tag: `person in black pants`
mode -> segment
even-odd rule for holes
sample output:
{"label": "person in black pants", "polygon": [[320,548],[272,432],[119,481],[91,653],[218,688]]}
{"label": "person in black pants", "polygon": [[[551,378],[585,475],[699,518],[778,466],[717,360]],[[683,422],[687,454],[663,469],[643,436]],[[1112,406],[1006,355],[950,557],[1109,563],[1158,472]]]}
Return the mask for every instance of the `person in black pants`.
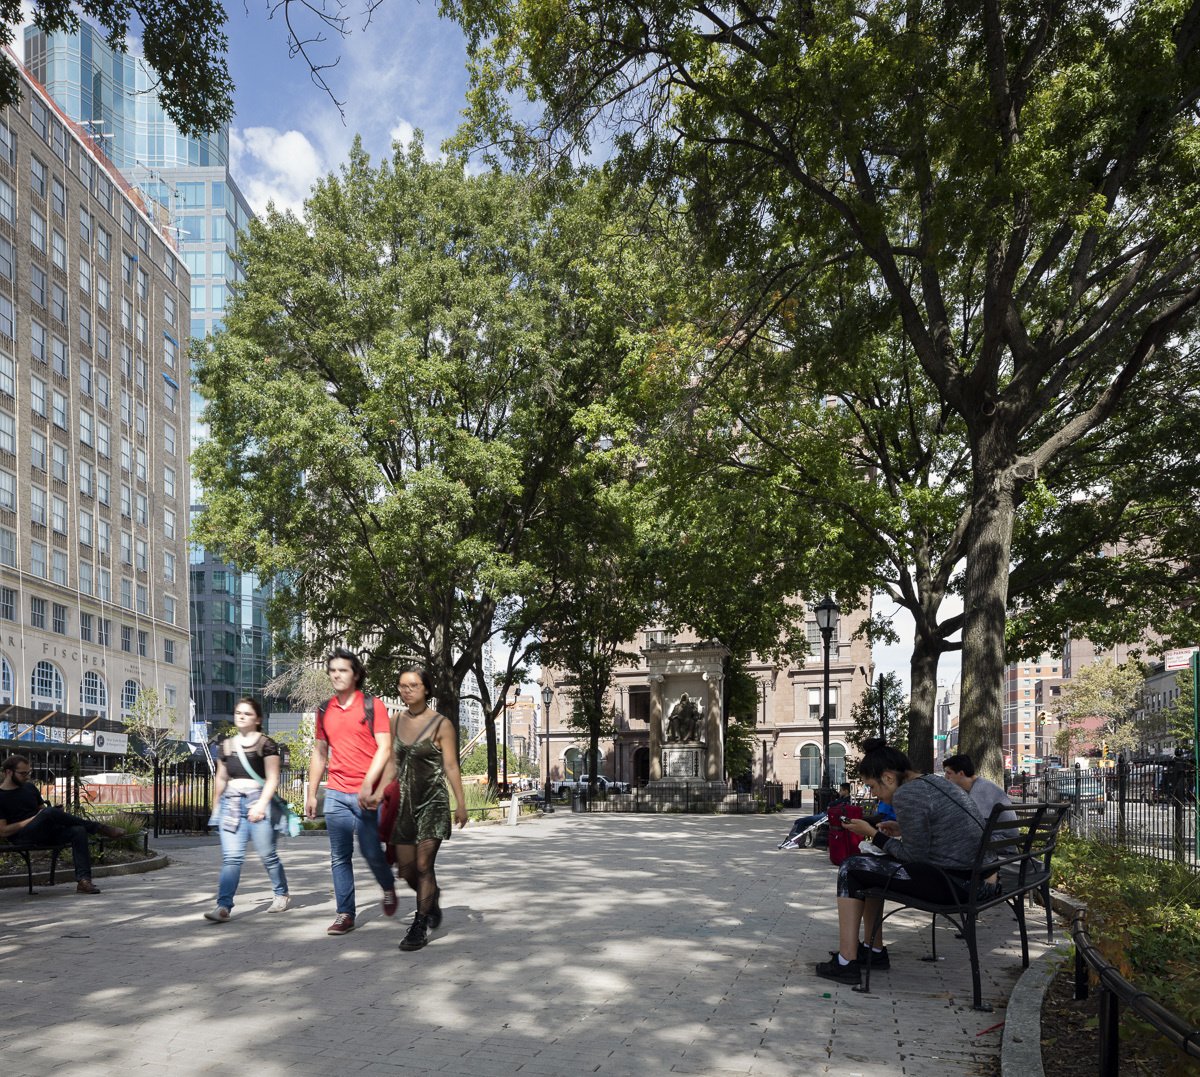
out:
{"label": "person in black pants", "polygon": [[0,838],[6,838],[15,846],[50,845],[65,841],[70,843],[78,893],[99,894],[101,890],[90,880],[92,871],[88,841],[89,835],[100,834],[114,839],[124,834],[120,829],[75,816],[46,803],[36,785],[30,781],[31,769],[30,761],[25,756],[15,755],[6,759],[0,767],[3,777],[0,783]]}

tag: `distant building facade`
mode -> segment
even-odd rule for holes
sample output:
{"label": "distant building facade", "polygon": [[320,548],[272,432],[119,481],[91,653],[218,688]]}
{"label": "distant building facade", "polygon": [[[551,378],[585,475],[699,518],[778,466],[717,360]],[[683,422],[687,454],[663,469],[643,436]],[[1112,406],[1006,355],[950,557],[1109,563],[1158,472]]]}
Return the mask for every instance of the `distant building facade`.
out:
{"label": "distant building facade", "polygon": [[42,88],[22,73],[22,101],[0,113],[0,703],[0,739],[42,739],[27,718],[52,714],[117,720],[128,714],[143,692],[154,688],[177,732],[187,731],[190,661],[187,566],[189,378],[177,341],[189,322],[189,275],[171,237],[82,130],[58,109]]}
{"label": "distant building facade", "polygon": [[[75,33],[48,35],[35,27],[25,29],[25,65],[71,118],[84,127],[107,157],[144,196],[161,229],[173,234],[188,275],[188,317],[167,333],[164,342],[185,364],[189,337],[200,338],[221,327],[230,290],[242,273],[234,261],[239,233],[252,218],[252,210],[229,171],[229,128],[198,137],[184,136],[165,113],[154,90],[156,80],[136,55],[111,50],[100,31],[84,20]],[[270,585],[237,571],[199,547],[191,557],[192,685],[196,719],[212,727],[232,721],[233,704],[240,695],[260,696],[273,668],[264,612],[271,596]],[[190,424],[183,427],[184,437],[194,446],[207,434],[200,420],[202,401],[193,393]],[[186,471],[179,476],[189,493],[191,514],[200,511],[199,494]],[[191,383],[184,368],[181,382],[186,392]]]}
{"label": "distant building facade", "polygon": [[[822,719],[823,647],[821,635],[811,610],[805,624],[810,653],[781,667],[753,657],[746,668],[757,684],[757,705],[753,720],[755,748],[751,768],[752,782],[778,782],[807,789],[819,787],[822,776]],[[649,731],[651,691],[646,656],[655,648],[700,641],[691,633],[672,634],[659,627],[648,626],[630,649],[643,652],[638,662],[616,669],[607,699],[615,728],[614,736],[602,739],[600,774],[632,785],[649,779]],[[871,645],[854,634],[870,614],[869,606],[841,614],[830,644],[830,759],[834,784],[845,778],[847,758],[854,755],[847,736],[853,728],[850,712],[867,687],[872,669]],[[539,749],[541,776],[557,780],[586,772],[586,736],[569,724],[575,705],[575,690],[564,672],[544,669],[542,681],[554,691]],[[723,690],[714,682],[710,691]]]}

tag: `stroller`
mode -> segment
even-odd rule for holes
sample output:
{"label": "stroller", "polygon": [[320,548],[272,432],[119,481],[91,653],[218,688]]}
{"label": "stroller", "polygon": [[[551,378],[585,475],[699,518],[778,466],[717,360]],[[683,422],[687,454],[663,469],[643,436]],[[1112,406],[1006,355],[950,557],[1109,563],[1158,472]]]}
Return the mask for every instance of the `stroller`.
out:
{"label": "stroller", "polygon": [[802,848],[811,848],[816,844],[819,837],[827,839],[828,814],[824,812],[815,814],[802,817],[796,820],[787,836],[777,847],[781,850],[788,850]]}

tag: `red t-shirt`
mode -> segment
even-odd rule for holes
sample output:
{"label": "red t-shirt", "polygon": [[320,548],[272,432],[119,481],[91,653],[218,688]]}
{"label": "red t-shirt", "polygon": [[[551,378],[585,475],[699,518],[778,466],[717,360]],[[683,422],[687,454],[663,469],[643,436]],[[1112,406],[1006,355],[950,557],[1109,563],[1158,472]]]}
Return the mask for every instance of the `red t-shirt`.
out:
{"label": "red t-shirt", "polygon": [[357,794],[368,771],[377,747],[375,733],[390,733],[390,723],[385,705],[377,697],[373,701],[373,721],[371,729],[364,721],[363,694],[357,690],[344,708],[334,696],[316,721],[315,738],[326,742],[329,746],[327,787],[344,793]]}

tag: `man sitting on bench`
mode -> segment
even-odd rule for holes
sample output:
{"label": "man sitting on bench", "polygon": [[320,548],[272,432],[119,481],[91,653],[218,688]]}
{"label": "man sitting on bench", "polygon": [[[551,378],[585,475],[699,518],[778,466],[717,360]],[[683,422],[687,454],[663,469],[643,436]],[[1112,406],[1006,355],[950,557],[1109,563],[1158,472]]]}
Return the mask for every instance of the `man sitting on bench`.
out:
{"label": "man sitting on bench", "polygon": [[3,779],[0,783],[0,838],[5,838],[16,847],[54,846],[65,843],[70,843],[78,893],[98,895],[101,891],[91,880],[91,861],[88,841],[89,835],[98,834],[111,838],[121,837],[124,832],[118,828],[68,814],[60,808],[50,806],[44,800],[38,787],[30,780],[31,766],[29,759],[20,755],[12,755],[0,765]]}

